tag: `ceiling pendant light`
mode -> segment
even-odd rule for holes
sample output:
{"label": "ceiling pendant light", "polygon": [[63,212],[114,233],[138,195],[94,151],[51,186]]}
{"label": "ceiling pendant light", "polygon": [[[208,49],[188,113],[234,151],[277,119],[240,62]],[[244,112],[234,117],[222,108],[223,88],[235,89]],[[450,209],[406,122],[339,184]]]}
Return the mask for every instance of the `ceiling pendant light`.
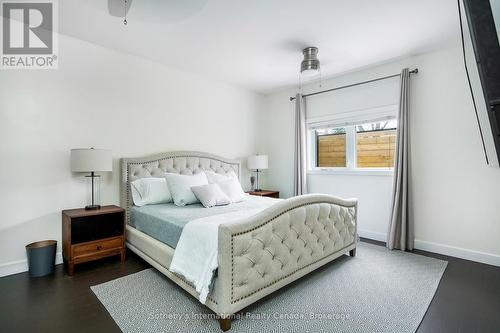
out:
{"label": "ceiling pendant light", "polygon": [[301,68],[300,70],[301,76],[307,77],[311,77],[316,75],[320,73],[320,62],[317,57],[318,51],[318,47],[308,47],[302,50],[304,58],[301,63]]}

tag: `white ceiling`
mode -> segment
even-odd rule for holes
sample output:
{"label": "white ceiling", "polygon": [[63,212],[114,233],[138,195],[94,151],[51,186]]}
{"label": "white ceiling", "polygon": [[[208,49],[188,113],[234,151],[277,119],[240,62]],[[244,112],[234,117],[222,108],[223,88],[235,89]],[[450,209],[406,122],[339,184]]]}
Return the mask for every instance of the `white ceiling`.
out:
{"label": "white ceiling", "polygon": [[186,71],[202,75],[264,93],[283,87],[297,84],[299,64],[302,59],[301,49],[307,46],[317,46],[324,77],[405,56],[429,51],[458,41],[458,25],[455,0],[211,0],[133,0],[128,15],[128,25],[124,27],[122,18],[110,16],[107,3],[124,0],[59,0],[60,16],[59,26],[62,33],[100,45],[153,60]]}

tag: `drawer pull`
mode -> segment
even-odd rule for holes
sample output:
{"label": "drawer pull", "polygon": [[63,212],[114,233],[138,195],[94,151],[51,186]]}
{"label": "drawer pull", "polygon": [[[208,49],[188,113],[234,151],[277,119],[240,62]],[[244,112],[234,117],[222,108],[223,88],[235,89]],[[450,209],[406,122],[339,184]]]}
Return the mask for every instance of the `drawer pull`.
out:
{"label": "drawer pull", "polygon": [[123,247],[123,239],[118,237],[110,239],[95,241],[95,242],[79,244],[72,246],[73,256],[75,257],[86,256],[90,255],[94,253],[99,253],[99,255],[104,255],[104,253],[112,250],[116,251]]}

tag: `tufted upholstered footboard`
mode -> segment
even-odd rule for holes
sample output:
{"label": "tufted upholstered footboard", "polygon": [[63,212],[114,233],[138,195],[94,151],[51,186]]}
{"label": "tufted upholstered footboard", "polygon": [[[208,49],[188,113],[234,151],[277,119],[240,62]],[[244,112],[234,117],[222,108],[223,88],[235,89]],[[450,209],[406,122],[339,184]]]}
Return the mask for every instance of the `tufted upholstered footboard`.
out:
{"label": "tufted upholstered footboard", "polygon": [[216,311],[224,317],[235,313],[243,308],[347,252],[356,249],[356,223],[357,201],[340,199],[332,196],[313,194],[291,198],[278,203],[256,215],[236,223],[224,224],[219,227],[219,264],[216,290],[213,291],[218,302]]}

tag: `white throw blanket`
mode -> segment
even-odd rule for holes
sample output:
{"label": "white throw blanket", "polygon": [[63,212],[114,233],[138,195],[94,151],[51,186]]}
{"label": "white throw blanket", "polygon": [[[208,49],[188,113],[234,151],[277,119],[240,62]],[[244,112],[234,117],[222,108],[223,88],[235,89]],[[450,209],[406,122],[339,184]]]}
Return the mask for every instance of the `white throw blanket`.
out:
{"label": "white throw blanket", "polygon": [[208,294],[214,271],[218,268],[218,228],[221,223],[234,222],[239,220],[256,214],[267,207],[262,207],[256,209],[244,210],[196,219],[187,223],[183,230],[175,250],[169,270],[173,272],[181,275],[195,286],[196,290],[199,294],[199,299],[201,303],[205,304]]}

